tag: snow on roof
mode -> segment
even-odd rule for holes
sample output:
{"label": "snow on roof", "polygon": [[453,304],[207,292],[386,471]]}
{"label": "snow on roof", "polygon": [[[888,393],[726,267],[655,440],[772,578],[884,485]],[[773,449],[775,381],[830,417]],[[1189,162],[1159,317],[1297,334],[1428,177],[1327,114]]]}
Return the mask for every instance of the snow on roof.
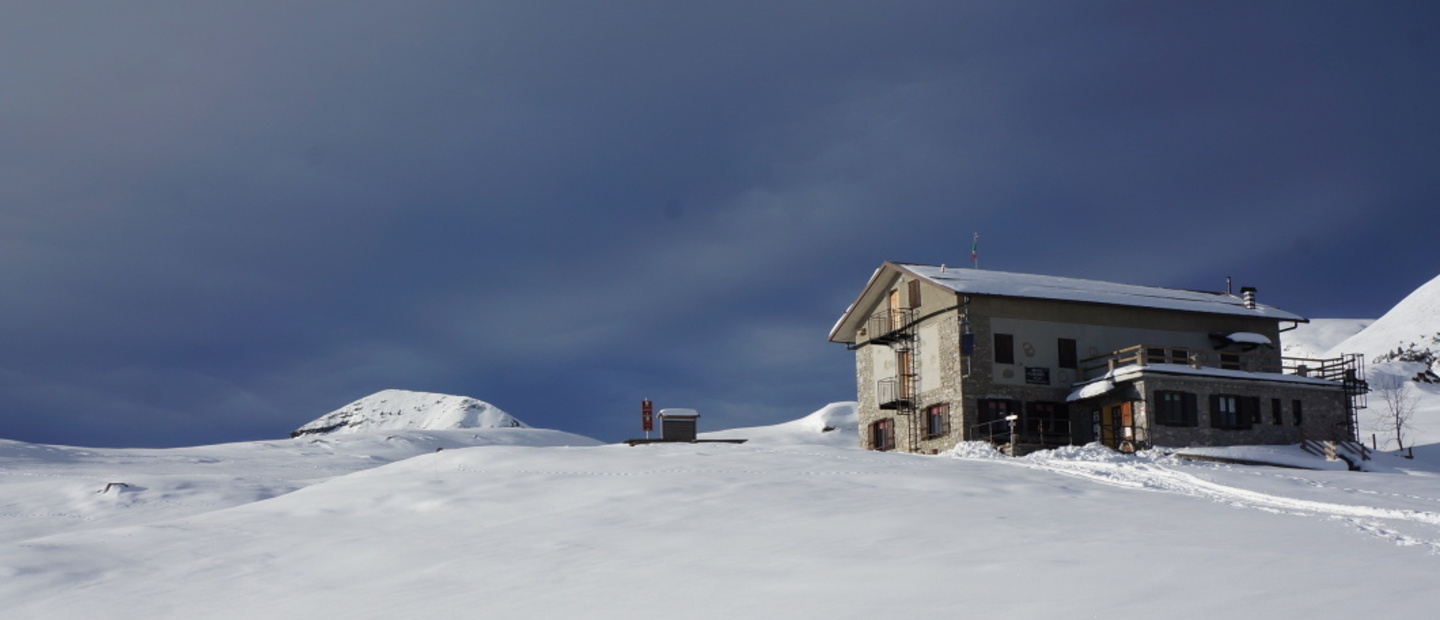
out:
{"label": "snow on roof", "polygon": [[940,286],[962,293],[1085,302],[1186,311],[1263,317],[1277,320],[1306,321],[1302,316],[1258,303],[1254,309],[1246,308],[1241,298],[1227,294],[1124,284],[1064,277],[912,264],[896,263],[899,267]]}
{"label": "snow on roof", "polygon": [[1273,344],[1267,336],[1261,334],[1250,332],[1235,332],[1226,336],[1226,339],[1234,343],[1248,344],[1267,345]]}
{"label": "snow on roof", "polygon": [[1151,363],[1143,366],[1131,364],[1118,368],[1110,375],[1116,381],[1124,382],[1134,380],[1147,373],[1207,376],[1211,377],[1250,380],[1272,381],[1330,387],[1340,387],[1340,383],[1322,378],[1280,373],[1263,373],[1208,367],[1195,368],[1187,365],[1177,364]]}
{"label": "snow on roof", "polygon": [[1090,398],[1107,393],[1115,388],[1115,384],[1108,378],[1083,384],[1073,390],[1066,398],[1066,402],[1073,402]]}

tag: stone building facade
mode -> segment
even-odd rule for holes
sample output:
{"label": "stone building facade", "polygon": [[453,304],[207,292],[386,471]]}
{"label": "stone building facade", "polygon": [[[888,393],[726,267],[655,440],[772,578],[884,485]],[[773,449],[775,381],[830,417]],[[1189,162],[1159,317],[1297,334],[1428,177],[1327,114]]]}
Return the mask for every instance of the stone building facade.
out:
{"label": "stone building facade", "polygon": [[1239,296],[1073,279],[887,262],[878,269],[829,336],[855,351],[862,446],[872,449],[935,453],[970,439],[1013,445],[1016,450],[1097,441],[1124,451],[1149,446],[1284,444],[1309,439],[1353,439],[1355,408],[1363,406],[1363,367],[1358,355],[1329,360],[1293,360],[1279,356],[1280,331],[1306,319],[1254,301],[1253,288]]}

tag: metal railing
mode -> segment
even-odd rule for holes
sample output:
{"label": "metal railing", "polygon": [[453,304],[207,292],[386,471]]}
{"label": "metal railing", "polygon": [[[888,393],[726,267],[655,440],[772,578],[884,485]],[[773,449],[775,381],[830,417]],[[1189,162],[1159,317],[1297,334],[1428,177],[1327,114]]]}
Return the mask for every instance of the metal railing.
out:
{"label": "metal railing", "polygon": [[[1070,419],[1029,417],[1022,414],[1013,427],[1019,444],[1064,445],[1071,443],[1073,438]],[[970,427],[967,439],[974,441],[986,441],[992,443],[1009,443],[1012,429],[1008,420],[999,419],[980,423]]]}
{"label": "metal railing", "polygon": [[914,396],[915,392],[914,385],[914,375],[899,375],[901,376],[878,380],[877,385],[877,401],[880,409],[912,409],[914,404]]}
{"label": "metal railing", "polygon": [[1346,355],[1336,358],[1322,359],[1290,357],[1264,353],[1229,351],[1148,345],[1141,344],[1082,360],[1080,371],[1085,378],[1095,378],[1119,367],[1131,365],[1146,366],[1161,364],[1183,365],[1193,368],[1207,368],[1257,373],[1284,374],[1312,377],[1338,382],[1356,379],[1361,371],[1357,355]]}
{"label": "metal railing", "polygon": [[912,307],[884,310],[874,313],[867,319],[866,328],[869,342],[875,344],[887,344],[909,339],[912,335],[915,311]]}

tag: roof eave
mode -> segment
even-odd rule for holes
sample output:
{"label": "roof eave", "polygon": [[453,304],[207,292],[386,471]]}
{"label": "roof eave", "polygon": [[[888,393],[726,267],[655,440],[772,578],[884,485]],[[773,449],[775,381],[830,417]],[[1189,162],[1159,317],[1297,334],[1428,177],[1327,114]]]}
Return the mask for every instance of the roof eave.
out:
{"label": "roof eave", "polygon": [[861,308],[869,305],[864,303],[880,281],[884,273],[888,270],[904,270],[899,265],[891,261],[886,261],[876,269],[858,296],[850,305],[832,328],[828,338],[830,342],[845,344],[854,344],[857,339],[855,335],[867,313],[860,312]]}

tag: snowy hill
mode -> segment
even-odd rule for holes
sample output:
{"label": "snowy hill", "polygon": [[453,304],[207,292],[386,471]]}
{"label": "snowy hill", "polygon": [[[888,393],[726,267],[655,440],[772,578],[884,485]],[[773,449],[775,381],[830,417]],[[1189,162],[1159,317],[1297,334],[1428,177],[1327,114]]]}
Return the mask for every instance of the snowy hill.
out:
{"label": "snowy hill", "polygon": [[[431,431],[411,440],[409,459],[370,458],[390,442],[375,434],[133,452],[0,443],[0,595],[7,619],[248,619],[457,617],[626,619],[857,618],[881,616],[1042,618],[1150,616],[1164,618],[1428,617],[1440,603],[1434,579],[1440,543],[1440,470],[1418,460],[1392,474],[1310,471],[1184,462],[1156,454],[1122,455],[1092,446],[1010,459],[971,446],[935,457],[805,444],[672,444],[553,447],[478,446],[434,452],[423,438],[460,436],[466,431]],[[774,435],[825,437],[813,425],[828,414],[770,429]],[[297,490],[262,489],[274,475]],[[844,404],[826,409],[843,419]]]}
{"label": "snowy hill", "polygon": [[1322,356],[1334,357],[1344,353],[1363,353],[1368,363],[1367,378],[1372,388],[1368,408],[1360,413],[1362,438],[1374,434],[1383,445],[1387,436],[1393,437],[1393,426],[1385,419],[1389,411],[1383,392],[1379,389],[1388,385],[1399,386],[1400,398],[1413,401],[1416,413],[1410,424],[1412,432],[1405,441],[1405,445],[1440,443],[1440,277],[1436,277],[1407,296],[1379,319],[1330,347]]}
{"label": "snowy hill", "polygon": [[385,390],[353,402],[300,427],[291,433],[291,437],[315,434],[349,433],[396,430],[445,430],[483,428],[529,428],[529,426],[491,404],[469,397],[400,390]]}
{"label": "snowy hill", "polygon": [[0,440],[0,544],[69,531],[106,528],[186,517],[277,497],[319,482],[439,450],[483,446],[559,447],[600,445],[599,441],[570,433],[541,429],[473,429],[467,430],[364,433],[166,449],[125,449],[55,446]]}
{"label": "snowy hill", "polygon": [[852,401],[832,403],[802,418],[777,425],[731,429],[723,431],[700,433],[702,439],[723,439],[727,438],[744,439],[753,444],[806,445],[823,445],[842,448],[848,447],[859,448],[859,436],[857,403]]}
{"label": "snowy hill", "polygon": [[1404,298],[1382,317],[1361,331],[1333,346],[1331,353],[1349,352],[1366,354],[1367,359],[1374,360],[1394,351],[1398,348],[1407,349],[1413,345],[1440,350],[1440,301],[1440,277],[1439,275]]}
{"label": "snowy hill", "polygon": [[1321,359],[1327,358],[1330,351],[1343,341],[1357,334],[1376,321],[1373,319],[1311,319],[1309,323],[1301,323],[1294,329],[1281,334],[1282,355],[1289,357]]}

